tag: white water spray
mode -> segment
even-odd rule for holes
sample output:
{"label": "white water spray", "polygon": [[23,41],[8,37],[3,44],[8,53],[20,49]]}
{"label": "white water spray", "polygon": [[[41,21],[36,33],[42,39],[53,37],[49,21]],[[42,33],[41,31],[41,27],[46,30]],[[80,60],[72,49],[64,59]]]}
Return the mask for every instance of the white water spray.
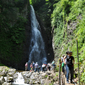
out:
{"label": "white water spray", "polygon": [[18,72],[17,75],[18,75],[17,80],[16,78],[12,85],[25,85],[24,80],[24,79],[21,73]]}

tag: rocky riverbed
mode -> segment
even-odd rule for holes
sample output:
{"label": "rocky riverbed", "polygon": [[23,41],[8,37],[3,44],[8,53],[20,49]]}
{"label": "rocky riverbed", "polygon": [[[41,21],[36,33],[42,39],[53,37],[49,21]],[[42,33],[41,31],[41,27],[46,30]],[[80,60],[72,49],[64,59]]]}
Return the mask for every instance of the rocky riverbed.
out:
{"label": "rocky riverbed", "polygon": [[[1,66],[0,69],[0,85],[16,85],[14,84],[18,85],[22,84],[20,85],[26,85],[24,84],[29,85],[58,85],[58,73],[56,72],[54,73],[53,71],[39,72],[27,71],[17,72],[16,69],[10,68],[3,66]],[[21,84],[16,83],[18,78],[19,80],[22,80],[18,82]],[[19,76],[21,76],[22,75],[22,77],[20,77],[20,79],[19,78]]]}

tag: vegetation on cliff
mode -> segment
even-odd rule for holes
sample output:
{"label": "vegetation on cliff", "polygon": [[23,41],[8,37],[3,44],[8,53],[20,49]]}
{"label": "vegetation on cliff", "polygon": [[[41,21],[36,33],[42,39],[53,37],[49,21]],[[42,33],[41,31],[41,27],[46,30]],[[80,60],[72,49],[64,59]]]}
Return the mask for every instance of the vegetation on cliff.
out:
{"label": "vegetation on cliff", "polygon": [[21,60],[18,59],[20,59],[23,53],[22,50],[23,52],[23,45],[25,33],[25,29],[27,18],[28,8],[27,10],[28,4],[27,5],[28,1],[26,0],[0,0],[0,63],[2,63],[6,65],[8,64],[9,65],[17,62]]}
{"label": "vegetation on cliff", "polygon": [[60,0],[58,3],[54,4],[54,10],[52,15],[51,16],[52,20],[51,22],[52,26],[54,29],[54,43],[55,59],[56,57],[60,57],[64,54],[65,54],[66,51],[69,50],[73,52],[73,56],[75,57],[75,70],[77,67],[77,52],[76,39],[78,40],[78,44],[79,56],[79,62],[81,63],[80,66],[80,70],[81,68],[80,72],[82,72],[81,75],[81,82],[84,82],[85,84],[84,78],[85,80],[85,68],[84,70],[85,66],[85,23],[84,25],[85,21],[85,0]]}

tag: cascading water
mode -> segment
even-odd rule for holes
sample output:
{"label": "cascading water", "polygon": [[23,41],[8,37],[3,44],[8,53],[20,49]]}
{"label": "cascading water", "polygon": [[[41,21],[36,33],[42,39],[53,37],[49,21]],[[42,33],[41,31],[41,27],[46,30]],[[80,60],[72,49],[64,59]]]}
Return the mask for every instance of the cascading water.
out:
{"label": "cascading water", "polygon": [[18,76],[14,81],[12,84],[13,85],[29,85],[31,84],[26,84],[24,83],[24,79],[21,73],[18,72],[17,74]]}
{"label": "cascading water", "polygon": [[20,74],[22,73],[17,73],[18,75],[18,77],[14,83],[17,84],[24,84],[24,80],[22,75]]}
{"label": "cascading water", "polygon": [[30,49],[29,59],[28,64],[28,69],[29,71],[29,66],[32,61],[37,62],[38,62],[39,65],[42,65],[42,63],[47,63],[47,59],[46,55],[44,42],[41,34],[40,29],[41,29],[39,24],[36,18],[35,12],[32,5],[31,6],[31,28],[32,28],[31,32],[31,36]]}

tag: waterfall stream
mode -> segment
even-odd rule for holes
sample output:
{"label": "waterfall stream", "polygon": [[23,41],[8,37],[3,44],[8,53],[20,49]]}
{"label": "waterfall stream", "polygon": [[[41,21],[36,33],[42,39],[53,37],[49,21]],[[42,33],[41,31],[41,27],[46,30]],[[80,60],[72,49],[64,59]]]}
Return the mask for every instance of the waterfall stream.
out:
{"label": "waterfall stream", "polygon": [[24,84],[24,80],[22,74],[20,73],[16,73],[18,74],[18,78],[16,79],[15,84]]}
{"label": "waterfall stream", "polygon": [[29,85],[31,84],[26,84],[24,83],[24,79],[21,73],[18,72],[17,74],[18,76],[14,81],[12,84],[13,85]]}
{"label": "waterfall stream", "polygon": [[32,5],[31,6],[31,36],[30,49],[29,59],[28,64],[28,69],[30,69],[29,66],[32,61],[37,62],[38,62],[39,65],[42,65],[42,63],[47,63],[47,59],[45,49],[45,45],[40,31],[41,29],[36,17],[34,9]]}

